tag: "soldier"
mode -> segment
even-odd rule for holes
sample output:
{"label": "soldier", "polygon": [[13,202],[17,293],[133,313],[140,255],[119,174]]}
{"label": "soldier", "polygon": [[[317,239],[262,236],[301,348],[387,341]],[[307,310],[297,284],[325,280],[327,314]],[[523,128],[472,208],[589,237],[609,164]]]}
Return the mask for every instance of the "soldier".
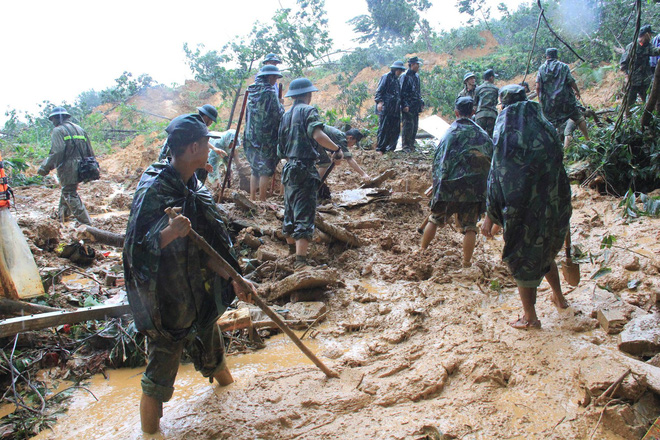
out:
{"label": "soldier", "polygon": [[55,127],[51,134],[51,148],[48,156],[37,171],[40,176],[47,176],[51,170],[57,169],[57,174],[62,190],[58,210],[59,219],[63,223],[71,214],[81,223],[91,225],[91,220],[87,211],[77,192],[79,180],[78,171],[79,162],[83,157],[95,156],[86,132],[82,128],[69,120],[71,116],[64,107],[55,107],[48,117]]}
{"label": "soldier", "polygon": [[653,72],[650,65],[650,57],[660,55],[660,49],[651,44],[652,35],[655,34],[652,29],[651,25],[645,25],[640,28],[637,47],[634,59],[631,60],[631,52],[633,43],[628,44],[624,53],[621,58],[620,63],[621,70],[625,73],[630,84],[629,91],[627,97],[627,104],[626,115],[630,117],[630,107],[634,105],[638,95],[645,103],[647,92],[651,84]]}
{"label": "soldier", "polygon": [[320,181],[320,177],[315,165],[319,157],[317,144],[326,149],[335,152],[334,159],[342,159],[341,150],[325,133],[316,108],[310,105],[312,93],[318,90],[308,78],[298,78],[291,82],[286,96],[294,99],[293,105],[283,116],[279,129],[279,147],[280,157],[287,160],[282,172],[282,182],[284,186],[284,209],[283,232],[286,236],[290,254],[296,253],[295,270],[307,266],[307,256],[309,241],[313,236],[316,211],[317,194]]}
{"label": "soldier", "polygon": [[[204,104],[203,106],[197,108],[199,115],[207,127],[210,127],[212,124],[217,122],[218,113],[215,107],[210,104]],[[166,141],[161,148],[158,158],[158,162],[164,160],[171,156],[170,150],[168,145]]]}
{"label": "soldier", "polygon": [[[221,138],[214,138],[209,140],[210,147],[208,163],[211,165],[212,169],[209,173],[206,184],[209,189],[216,188],[221,183],[220,174],[221,167],[226,169],[230,152],[230,146],[235,137],[235,129],[231,129],[221,133]],[[238,148],[234,148],[234,153],[233,162],[237,168],[240,168],[240,161],[238,152]],[[240,146],[240,139],[236,139],[237,147]]]}
{"label": "soldier", "polygon": [[[207,257],[186,237],[192,227],[228,262],[240,273],[240,267],[232,248],[232,243],[225,224],[208,190],[196,179],[195,170],[207,164],[210,136],[215,137],[197,115],[185,115],[174,118],[166,129],[172,154],[172,161],[154,163],[143,174],[136,190],[128,222],[123,257],[124,270],[129,301],[138,330],[147,336],[148,344],[148,364],[142,378],[142,394],[140,409],[142,429],[148,433],[157,432],[162,414],[162,403],[171,399],[175,377],[184,348],[193,360],[195,367],[205,377],[216,380],[223,386],[232,383],[233,379],[225,361],[223,344],[216,322],[237,294],[241,300],[250,302],[251,291],[245,291],[233,280],[215,274],[208,265]],[[163,210],[176,206],[181,214],[171,221]]]}
{"label": "soldier", "polygon": [[486,131],[492,139],[495,122],[498,113],[497,109],[499,89],[494,85],[494,81],[497,76],[492,69],[488,69],[483,76],[485,82],[475,89],[475,101],[476,110],[475,119],[478,125]]}
{"label": "soldier", "polygon": [[277,153],[278,131],[284,109],[279,100],[274,86],[282,76],[278,68],[273,65],[265,65],[259,71],[256,82],[249,86],[244,137],[244,150],[252,171],[250,183],[250,198],[255,201],[257,189],[259,189],[259,200],[266,201],[267,193],[278,162]]}
{"label": "soldier", "polygon": [[557,60],[558,52],[556,48],[547,48],[546,53],[546,62],[539,67],[536,80],[536,91],[545,116],[557,130],[569,119],[573,120],[583,134],[586,140],[589,140],[586,122],[576,100],[580,98],[580,92],[567,64]]}
{"label": "soldier", "polygon": [[395,61],[390,67],[390,72],[383,75],[380,80],[377,89],[375,97],[376,105],[376,112],[379,116],[379,124],[377,136],[377,151],[382,154],[386,152],[395,150],[400,132],[401,121],[400,104],[400,85],[398,79],[405,70],[403,62],[399,61]]}
{"label": "soldier", "polygon": [[464,236],[463,243],[463,267],[469,267],[475,247],[478,221],[485,208],[487,182],[493,148],[493,144],[488,134],[470,119],[474,113],[474,103],[471,97],[462,97],[457,99],[455,106],[456,121],[452,124],[441,140],[435,152],[433,163],[433,194],[430,204],[432,212],[424,230],[420,247],[425,250],[435,235],[438,226],[442,227],[453,214],[457,214],[458,223]]}
{"label": "soldier", "polygon": [[467,72],[464,76],[463,85],[464,83],[464,88],[459,93],[458,97],[470,97],[473,99],[475,98],[476,86],[476,75],[471,72]]}
{"label": "soldier", "polygon": [[539,104],[527,100],[524,88],[519,85],[508,85],[499,90],[503,108],[496,122],[493,141],[495,145],[487,191],[487,215],[482,226],[482,233],[487,237],[491,237],[494,224],[502,226],[504,242],[502,257],[514,276],[523,305],[524,316],[509,324],[518,329],[540,328],[541,324],[535,310],[537,288],[544,276],[551,286],[553,293],[551,298],[557,309],[569,307],[561,291],[558,271],[554,258],[562,247],[567,234],[571,215],[571,194],[569,182],[563,166],[563,151],[555,128],[544,118]]}
{"label": "soldier", "polygon": [[402,149],[407,152],[411,152],[415,150],[415,140],[418,129],[419,115],[423,110],[424,103],[421,97],[421,86],[418,72],[422,61],[416,56],[408,59],[408,69],[405,74],[399,78],[401,85],[402,139]]}
{"label": "soldier", "polygon": [[[277,67],[277,65],[282,63],[282,62],[278,57],[277,55],[273,53],[268,53],[264,59],[263,64],[264,66],[268,65],[272,65]],[[274,86],[278,97],[280,96],[279,93],[281,85],[281,84],[276,82]],[[279,101],[283,104],[283,98]]]}
{"label": "soldier", "polygon": [[[325,125],[323,128],[324,133],[337,145],[341,148],[343,157],[352,169],[358,173],[364,181],[370,180],[370,176],[363,170],[355,160],[350,152],[349,147],[354,147],[363,136],[359,130],[355,129],[349,129],[346,133],[330,125]],[[317,164],[321,178],[325,175],[332,161],[323,147],[319,147],[318,151],[320,158]],[[319,191],[319,199],[330,199],[330,191],[325,181]]]}

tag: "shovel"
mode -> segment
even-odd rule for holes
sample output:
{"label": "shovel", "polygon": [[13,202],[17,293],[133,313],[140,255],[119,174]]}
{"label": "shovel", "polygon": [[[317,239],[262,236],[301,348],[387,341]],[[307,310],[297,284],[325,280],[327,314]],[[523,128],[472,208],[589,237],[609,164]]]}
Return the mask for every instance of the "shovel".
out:
{"label": "shovel", "polygon": [[566,253],[565,259],[562,263],[562,274],[566,282],[570,285],[574,287],[578,285],[580,280],[580,273],[579,264],[573,263],[571,256],[571,247],[570,228],[567,233],[565,241]]}

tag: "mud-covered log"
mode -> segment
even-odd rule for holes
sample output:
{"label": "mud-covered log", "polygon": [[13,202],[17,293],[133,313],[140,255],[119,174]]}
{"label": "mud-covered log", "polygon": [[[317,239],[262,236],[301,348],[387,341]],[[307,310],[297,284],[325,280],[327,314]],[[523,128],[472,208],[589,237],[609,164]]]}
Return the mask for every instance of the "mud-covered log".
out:
{"label": "mud-covered log", "polygon": [[280,258],[276,253],[272,252],[269,251],[262,248],[259,248],[256,253],[256,257],[259,261],[263,262],[270,261],[275,261]]}
{"label": "mud-covered log", "polygon": [[335,240],[333,237],[318,229],[316,229],[314,239],[315,242],[320,243],[326,243],[328,244],[334,242]]}
{"label": "mud-covered log", "polygon": [[252,327],[252,321],[249,308],[239,308],[239,309],[231,311],[225,313],[218,319],[217,323],[221,331],[232,331]]}
{"label": "mud-covered log", "polygon": [[256,204],[243,194],[237,191],[233,191],[231,195],[233,200],[236,204],[238,206],[242,209],[248,211],[257,212],[258,208]]}
{"label": "mud-covered log", "polygon": [[369,229],[380,229],[385,222],[385,220],[376,218],[378,219],[370,219],[353,221],[349,222],[339,223],[336,225],[346,229],[350,231],[352,230]]}
{"label": "mud-covered log", "polygon": [[263,243],[260,239],[246,232],[240,240],[241,244],[243,244],[253,249],[258,249]]}
{"label": "mud-covered log", "polygon": [[338,272],[333,269],[326,269],[324,270],[306,270],[297,272],[278,282],[271,286],[268,298],[271,302],[279,299],[297,290],[325,287],[338,284]]}
{"label": "mud-covered log", "polygon": [[82,225],[77,231],[82,239],[89,240],[110,246],[119,247],[123,247],[125,237],[123,234],[119,234],[86,225]]}
{"label": "mud-covered log", "polygon": [[390,197],[386,200],[392,203],[403,204],[416,204],[422,201],[422,196],[417,193],[403,192],[393,192]]}
{"label": "mud-covered log", "polygon": [[348,244],[349,245],[354,247],[358,247],[362,245],[360,239],[353,233],[343,228],[329,223],[325,221],[321,215],[317,215],[315,221],[315,226],[321,231],[333,237],[338,240]]}
{"label": "mud-covered log", "polygon": [[360,186],[360,188],[372,188],[380,186],[386,180],[390,179],[396,175],[396,171],[393,169],[388,169],[388,170],[376,177],[365,183]]}
{"label": "mud-covered log", "polygon": [[7,316],[21,316],[60,311],[61,309],[20,301],[13,300],[4,298],[0,298],[0,306],[1,314]]}

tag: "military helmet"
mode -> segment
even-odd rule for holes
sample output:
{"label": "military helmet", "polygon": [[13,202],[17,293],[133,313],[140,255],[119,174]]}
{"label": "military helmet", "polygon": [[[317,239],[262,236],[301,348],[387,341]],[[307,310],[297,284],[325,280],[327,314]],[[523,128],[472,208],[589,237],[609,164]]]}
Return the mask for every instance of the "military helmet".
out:
{"label": "military helmet", "polygon": [[469,79],[473,77],[476,79],[476,75],[472,72],[469,72],[464,75],[463,83],[464,83]]}
{"label": "military helmet", "polygon": [[406,70],[406,69],[403,62],[401,61],[395,61],[390,67],[390,69],[395,69]]}
{"label": "military helmet", "polygon": [[498,76],[494,71],[493,69],[487,69],[483,75],[483,78],[486,80],[492,77],[498,77]]}
{"label": "military helmet", "polygon": [[649,24],[648,24],[641,27],[639,32],[639,36],[641,36],[647,33],[655,34],[655,32],[653,30],[651,25]]}
{"label": "military helmet", "polygon": [[49,116],[48,115],[48,119],[50,119],[56,116],[64,116],[68,117],[72,116],[68,112],[64,107],[54,107]]}
{"label": "military helmet", "polygon": [[204,115],[210,118],[213,122],[217,122],[217,119],[218,113],[215,107],[209,104],[206,104],[201,107],[198,107],[197,110],[199,111],[200,115]]}
{"label": "military helmet", "polygon": [[312,83],[309,79],[305,78],[297,78],[290,83],[289,88],[285,96],[286,97],[292,97],[301,95],[305,94],[309,92],[314,92],[318,90]]}
{"label": "military helmet", "polygon": [[521,101],[527,100],[526,92],[524,87],[518,84],[512,84],[504,86],[500,89],[499,94],[500,100],[503,106],[507,106],[515,103]]}
{"label": "military helmet", "polygon": [[273,75],[279,77],[277,78],[282,78],[282,76],[281,72],[276,65],[265,65],[263,66],[262,66],[257,75],[257,77],[268,76]]}
{"label": "military helmet", "polygon": [[273,53],[270,53],[266,55],[263,61],[264,63],[270,61],[270,62],[274,62],[278,64],[283,62],[278,58],[278,56],[277,55]]}

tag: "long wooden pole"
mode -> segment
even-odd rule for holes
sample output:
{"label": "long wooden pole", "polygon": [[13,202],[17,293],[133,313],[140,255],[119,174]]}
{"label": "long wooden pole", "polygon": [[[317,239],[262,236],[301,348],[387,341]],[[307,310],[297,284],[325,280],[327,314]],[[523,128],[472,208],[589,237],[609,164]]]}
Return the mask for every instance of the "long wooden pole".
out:
{"label": "long wooden pole", "polygon": [[[201,237],[198,233],[191,229],[187,236],[211,258],[212,263],[209,267],[224,277],[228,276],[234,281],[245,291],[249,293],[252,289],[238,272]],[[282,320],[257,294],[253,292],[252,297],[255,303],[295,344],[310,360],[330,378],[334,378],[339,377],[338,373],[330,369],[307,348],[304,344]],[[172,208],[166,208],[165,212],[171,218],[175,218],[177,215]]]}
{"label": "long wooden pole", "polygon": [[240,132],[242,122],[245,112],[247,103],[248,95],[248,91],[246,90],[241,110],[237,124],[236,132],[233,140],[232,141],[229,157],[228,161],[227,168],[223,182],[220,193],[220,200],[223,200],[224,191],[227,186],[230,186],[231,172],[231,166]]}

